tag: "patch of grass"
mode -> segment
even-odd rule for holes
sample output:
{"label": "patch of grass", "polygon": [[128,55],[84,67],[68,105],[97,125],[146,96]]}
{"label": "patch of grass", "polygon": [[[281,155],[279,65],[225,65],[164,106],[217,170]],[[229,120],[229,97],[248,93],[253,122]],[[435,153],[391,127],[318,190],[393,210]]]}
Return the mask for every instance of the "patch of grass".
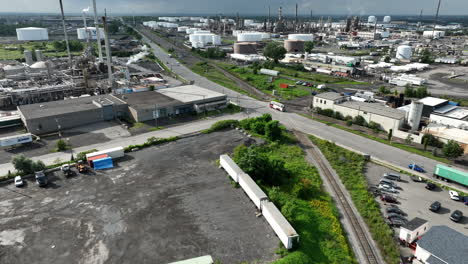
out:
{"label": "patch of grass", "polygon": [[[29,50],[33,52],[36,50],[42,50],[44,56],[49,57],[63,57],[67,56],[67,51],[56,51],[51,42],[43,41],[45,42],[27,42],[16,44],[0,44],[0,60],[16,60],[23,59],[24,55],[19,48],[21,45],[25,50]],[[73,56],[82,54],[80,52],[72,52]]]}
{"label": "patch of grass", "polygon": [[134,123],[133,124],[131,128],[130,128],[131,130],[143,128],[145,125],[144,123],[140,122],[136,122]]}
{"label": "patch of grass", "polygon": [[305,81],[309,81],[315,84],[329,83],[336,84],[344,84],[353,85],[358,84],[362,85],[366,85],[369,83],[355,81],[333,76],[323,74],[308,72],[300,71],[285,67],[278,66],[273,69],[280,71],[280,74],[293,78],[300,79]]}
{"label": "patch of grass", "polygon": [[393,240],[393,233],[391,229],[385,222],[383,217],[380,212],[379,206],[372,195],[368,190],[368,185],[363,172],[366,163],[363,156],[340,147],[333,143],[310,136],[310,138],[320,149],[335,170],[339,176],[342,182],[349,192],[353,201],[359,212],[366,222],[373,237],[381,251],[386,262],[390,264],[394,264],[399,263],[399,253],[397,245]]}
{"label": "patch of grass", "polygon": [[164,129],[166,127],[160,126],[156,127],[153,127],[148,130],[150,131],[156,131]]}
{"label": "patch of grass", "polygon": [[305,114],[299,114],[305,117],[325,124],[357,135],[391,146],[404,150],[408,152],[416,154],[444,163],[451,164],[452,162],[444,157],[440,157],[432,155],[432,152],[428,151],[421,150],[409,145],[404,144],[395,142],[389,142],[388,140],[384,139],[358,131],[354,130],[354,129],[330,122],[315,118]]}

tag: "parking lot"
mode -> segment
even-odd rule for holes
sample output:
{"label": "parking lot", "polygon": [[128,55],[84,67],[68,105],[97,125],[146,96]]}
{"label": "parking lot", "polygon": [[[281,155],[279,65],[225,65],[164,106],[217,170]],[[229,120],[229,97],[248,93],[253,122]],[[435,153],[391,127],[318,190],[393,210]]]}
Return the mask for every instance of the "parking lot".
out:
{"label": "parking lot", "polygon": [[[462,202],[451,200],[449,196],[448,190],[443,190],[437,187],[435,190],[429,190],[425,189],[426,183],[412,181],[408,175],[398,173],[402,176],[402,181],[395,183],[400,187],[396,190],[399,192],[393,195],[397,197],[398,202],[397,206],[407,214],[406,218],[409,220],[418,217],[429,221],[430,226],[445,225],[466,235],[468,235],[468,206],[464,205]],[[366,174],[370,186],[378,184],[383,174],[392,171],[382,166],[377,165],[373,163],[368,163]],[[449,219],[450,215],[455,210],[459,210],[463,212],[464,217],[460,222],[456,223]],[[435,201],[439,201],[443,207],[437,212],[433,212],[429,210],[429,206]],[[388,205],[384,205],[380,200],[378,200],[382,207],[383,212]],[[397,237],[399,233],[399,228],[395,228]]]}
{"label": "parking lot", "polygon": [[114,169],[87,174],[80,174],[67,178],[59,172],[50,175],[48,188],[39,188],[34,181],[28,181],[25,187],[19,188],[9,185],[0,187],[0,263],[165,263],[209,254],[223,263],[238,263],[242,261],[268,263],[275,259],[274,251],[279,246],[279,240],[263,217],[256,217],[255,207],[241,189],[236,189],[231,185],[225,172],[217,167],[216,161],[220,154],[231,152],[233,148],[248,139],[235,130],[188,138],[128,154]]}

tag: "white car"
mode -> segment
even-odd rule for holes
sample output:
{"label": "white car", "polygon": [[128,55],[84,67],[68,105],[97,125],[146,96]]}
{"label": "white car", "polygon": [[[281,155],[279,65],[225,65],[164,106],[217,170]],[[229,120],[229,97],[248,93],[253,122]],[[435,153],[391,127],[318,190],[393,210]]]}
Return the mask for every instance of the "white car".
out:
{"label": "white car", "polygon": [[396,190],[396,189],[391,186],[387,184],[379,184],[378,188],[383,191],[394,193],[398,192]]}
{"label": "white car", "polygon": [[460,196],[459,196],[458,192],[451,190],[450,189],[449,194],[451,199],[454,200],[458,201],[460,200]]}
{"label": "white car", "polygon": [[21,177],[22,176],[16,176],[14,179],[14,183],[16,187],[20,187],[24,185],[24,183]]}

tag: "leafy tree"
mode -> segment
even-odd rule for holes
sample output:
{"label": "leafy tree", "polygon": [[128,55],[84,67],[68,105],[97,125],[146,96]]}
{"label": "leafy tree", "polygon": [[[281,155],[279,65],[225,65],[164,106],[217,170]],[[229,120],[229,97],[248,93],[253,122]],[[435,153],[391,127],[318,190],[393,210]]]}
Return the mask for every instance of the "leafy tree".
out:
{"label": "leafy tree", "polygon": [[390,89],[389,89],[382,85],[383,86],[380,86],[378,90],[380,94],[384,94],[382,95],[389,94],[391,92]]}
{"label": "leafy tree", "polygon": [[31,167],[33,172],[37,171],[41,171],[46,169],[46,166],[43,161],[39,160],[35,162],[32,162]]}
{"label": "leafy tree", "polygon": [[449,140],[444,146],[442,150],[444,155],[449,158],[456,158],[460,156],[464,153],[464,149],[456,142],[453,140]]}
{"label": "leafy tree", "polygon": [[389,63],[391,59],[389,56],[386,56],[384,59],[385,64],[386,63]]}
{"label": "leafy tree", "polygon": [[269,140],[274,141],[279,140],[281,137],[282,131],[279,125],[279,122],[275,120],[274,121],[272,120],[267,123],[265,127],[265,135]]}
{"label": "leafy tree", "polygon": [[258,134],[263,135],[265,134],[265,126],[264,122],[258,121],[255,122],[250,126],[252,131]]}
{"label": "leafy tree", "polygon": [[311,41],[306,41],[304,44],[304,50],[309,53],[313,50],[314,46],[314,43]]}
{"label": "leafy tree", "polygon": [[286,53],[287,53],[286,49],[279,43],[273,42],[269,42],[264,49],[263,53],[267,58],[271,59],[276,63],[278,63],[278,61],[284,58]]}
{"label": "leafy tree", "polygon": [[63,151],[67,149],[67,145],[65,141],[61,139],[59,139],[56,143],[57,152],[58,151]]}
{"label": "leafy tree", "polygon": [[409,84],[406,84],[405,86],[404,95],[407,97],[414,97],[415,95],[413,87]]}
{"label": "leafy tree", "polygon": [[424,138],[423,136],[423,140],[424,150],[427,150],[428,142],[428,138]]}
{"label": "leafy tree", "polygon": [[431,52],[427,49],[425,49],[421,54],[420,61],[421,63],[425,63],[430,64],[434,62],[433,56]]}
{"label": "leafy tree", "polygon": [[413,138],[410,133],[409,135],[408,133],[408,135],[405,140],[406,145],[407,144],[411,144],[413,142]]}
{"label": "leafy tree", "polygon": [[361,116],[356,116],[354,119],[354,123],[361,126],[366,126],[366,122],[367,123],[365,119]]}
{"label": "leafy tree", "polygon": [[387,136],[388,141],[391,141],[393,134],[393,129],[390,129]]}
{"label": "leafy tree", "polygon": [[376,131],[380,130],[381,126],[381,125],[373,121],[370,121],[368,125],[368,127],[374,130],[378,130]]}
{"label": "leafy tree", "polygon": [[435,147],[439,147],[439,148],[443,147],[443,143],[434,136],[435,135],[430,134],[426,134],[422,136],[423,143],[426,139],[427,143],[427,145]]}
{"label": "leafy tree", "polygon": [[28,158],[27,158],[23,155],[17,155],[12,158],[12,163],[14,167],[18,172],[26,174],[30,174],[32,171],[31,172],[32,164],[32,160]]}
{"label": "leafy tree", "polygon": [[353,125],[353,121],[351,120],[347,120],[346,123],[347,126],[352,126]]}

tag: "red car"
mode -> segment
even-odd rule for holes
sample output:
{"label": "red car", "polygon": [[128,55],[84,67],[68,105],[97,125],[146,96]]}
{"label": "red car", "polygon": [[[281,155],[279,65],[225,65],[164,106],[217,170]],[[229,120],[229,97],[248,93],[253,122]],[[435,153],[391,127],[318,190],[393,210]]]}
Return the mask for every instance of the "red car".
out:
{"label": "red car", "polygon": [[384,194],[383,193],[380,197],[381,201],[387,202],[390,203],[397,203],[397,199],[394,197],[390,195]]}

